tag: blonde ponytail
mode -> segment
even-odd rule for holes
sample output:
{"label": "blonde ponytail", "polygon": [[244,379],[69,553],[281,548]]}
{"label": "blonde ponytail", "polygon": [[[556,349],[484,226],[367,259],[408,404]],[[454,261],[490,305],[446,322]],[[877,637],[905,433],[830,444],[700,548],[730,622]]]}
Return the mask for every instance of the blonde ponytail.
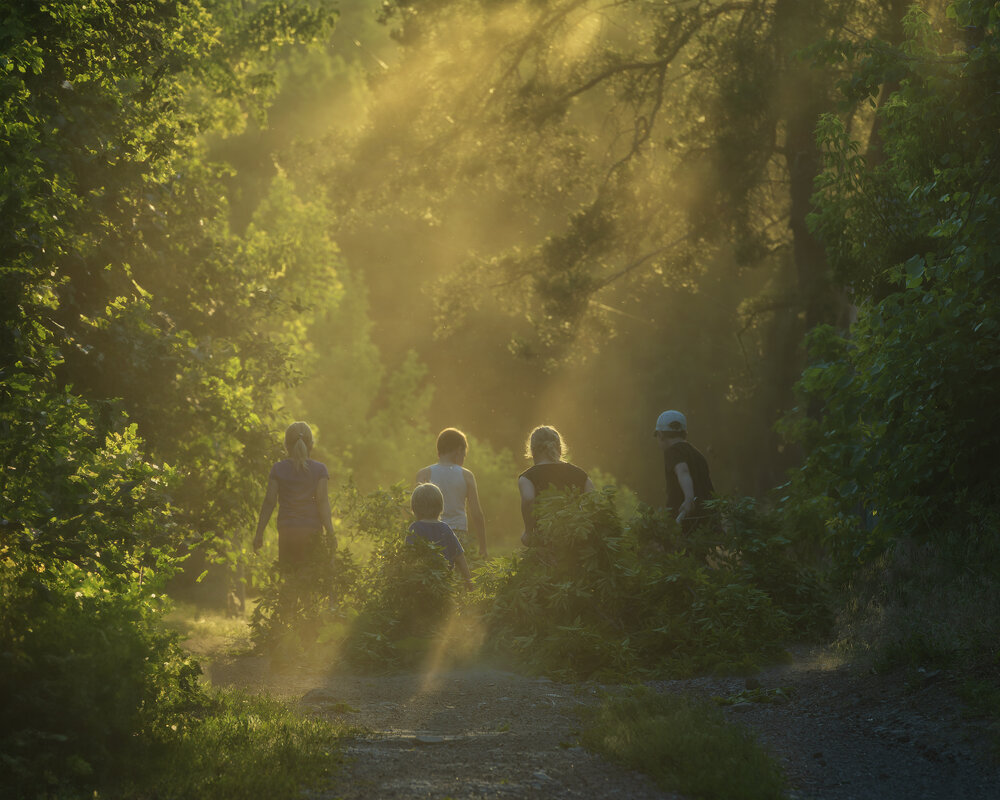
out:
{"label": "blonde ponytail", "polygon": [[307,460],[313,445],[313,436],[310,427],[304,422],[295,422],[286,429],[285,436],[285,447],[294,464],[297,471],[301,472],[305,470]]}

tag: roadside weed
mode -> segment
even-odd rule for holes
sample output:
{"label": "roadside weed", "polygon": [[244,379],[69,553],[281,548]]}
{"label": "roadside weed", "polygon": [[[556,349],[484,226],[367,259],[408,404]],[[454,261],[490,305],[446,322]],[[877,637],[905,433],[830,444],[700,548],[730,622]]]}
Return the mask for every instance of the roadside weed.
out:
{"label": "roadside weed", "polygon": [[785,781],[782,771],[746,730],[727,721],[721,711],[710,703],[685,697],[656,694],[647,690],[627,696],[608,698],[587,722],[581,742],[590,749],[624,766],[647,774],[664,790],[678,792],[695,800],[777,800],[784,797]]}
{"label": "roadside weed", "polygon": [[[300,798],[304,790],[322,788],[340,768],[342,759],[339,740],[352,730],[321,719],[301,716],[289,704],[273,699],[224,690],[210,697],[206,706],[190,713],[178,724],[153,732],[151,745],[135,767],[136,786],[156,785],[156,796],[162,800],[237,800],[249,797],[266,797],[272,800]],[[128,786],[122,786],[120,796],[131,796]],[[114,797],[119,795],[113,791],[108,796]]]}

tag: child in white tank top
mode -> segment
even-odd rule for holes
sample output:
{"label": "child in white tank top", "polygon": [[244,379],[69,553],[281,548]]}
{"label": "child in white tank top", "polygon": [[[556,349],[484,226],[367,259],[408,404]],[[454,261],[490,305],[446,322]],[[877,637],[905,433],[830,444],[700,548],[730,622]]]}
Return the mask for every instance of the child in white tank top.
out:
{"label": "child in white tank top", "polygon": [[433,483],[440,489],[444,499],[444,507],[440,519],[451,527],[466,548],[469,544],[467,540],[470,527],[477,537],[480,558],[488,558],[484,515],[480,504],[477,485],[473,473],[464,467],[463,463],[468,450],[468,443],[464,434],[457,429],[447,428],[440,433],[437,440],[438,462],[421,469],[416,476],[417,483]]}

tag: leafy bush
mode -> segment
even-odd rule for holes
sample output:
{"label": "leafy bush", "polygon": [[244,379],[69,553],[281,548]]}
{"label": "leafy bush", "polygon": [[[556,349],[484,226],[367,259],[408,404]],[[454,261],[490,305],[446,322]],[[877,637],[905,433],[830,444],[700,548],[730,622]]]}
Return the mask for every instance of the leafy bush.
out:
{"label": "leafy bush", "polygon": [[802,515],[791,515],[787,511],[768,508],[753,498],[744,497],[717,503],[716,508],[726,521],[725,543],[714,555],[714,560],[727,566],[741,583],[751,584],[763,590],[788,617],[793,633],[804,638],[828,636],[833,625],[832,600],[824,574],[824,553],[802,534]]}
{"label": "leafy bush", "polygon": [[[809,342],[811,362],[799,381],[800,413],[787,423],[787,431],[805,446],[808,460],[792,481],[791,503],[820,510],[827,522],[828,543],[846,580],[858,564],[880,559],[898,538],[937,542],[958,510],[994,489],[998,476],[995,454],[1000,444],[1000,417],[988,411],[1000,404],[1000,314],[996,231],[1000,225],[1000,176],[996,171],[995,123],[1000,107],[995,78],[1000,67],[1000,35],[996,3],[964,0],[948,5],[952,30],[940,29],[916,6],[906,16],[907,39],[898,49],[877,41],[849,45],[839,54],[854,57],[854,74],[843,85],[851,102],[873,101],[883,85],[899,87],[879,107],[879,136],[866,156],[838,117],[825,118],[817,133],[826,154],[826,167],[819,180],[811,226],[823,243],[837,278],[855,288],[859,319],[847,335],[827,327],[814,331]],[[954,47],[964,35],[966,47]]]}
{"label": "leafy bush", "polygon": [[40,794],[69,787],[82,788],[107,779],[139,744],[137,736],[144,735],[201,695],[196,681],[201,670],[157,624],[161,609],[160,599],[138,584],[123,592],[98,572],[86,572],[74,564],[45,565],[8,549],[0,560],[0,653],[0,752],[0,781],[18,796]]}
{"label": "leafy bush", "polygon": [[636,673],[689,673],[703,669],[752,670],[758,660],[776,656],[790,630],[790,617],[756,581],[751,560],[739,561],[739,542],[730,542],[732,556],[711,560],[703,553],[684,549],[677,526],[663,514],[644,509],[626,528],[616,514],[613,489],[578,496],[544,492],[535,505],[541,546],[494,564],[482,574],[480,597],[492,647],[533,669],[572,678],[621,676]]}
{"label": "leafy bush", "polygon": [[402,531],[397,541],[384,544],[373,556],[366,570],[366,592],[356,619],[345,642],[345,658],[354,665],[370,667],[393,668],[406,665],[423,656],[435,635],[454,608],[454,599],[457,589],[453,571],[439,549],[419,537],[411,544],[406,544]]}
{"label": "leafy bush", "polygon": [[[439,550],[419,537],[409,546],[405,542],[410,519],[402,483],[364,496],[349,484],[337,498],[338,534],[344,543],[334,555],[325,541],[318,547],[314,563],[295,573],[281,575],[275,565],[250,622],[254,643],[281,663],[311,651],[323,657],[340,657],[352,664],[387,669],[407,665],[429,648],[431,639],[454,610],[457,588],[452,569]],[[346,544],[349,540],[361,555],[356,557]]]}

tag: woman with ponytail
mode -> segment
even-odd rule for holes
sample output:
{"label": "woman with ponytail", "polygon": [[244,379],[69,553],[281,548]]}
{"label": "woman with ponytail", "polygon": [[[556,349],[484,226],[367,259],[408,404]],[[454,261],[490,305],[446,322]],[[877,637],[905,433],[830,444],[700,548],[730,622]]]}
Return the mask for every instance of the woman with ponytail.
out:
{"label": "woman with ponytail", "polygon": [[260,512],[253,546],[256,551],[263,545],[263,535],[276,505],[278,509],[277,521],[279,553],[279,566],[283,569],[296,569],[307,563],[318,540],[321,530],[325,529],[331,538],[332,546],[336,547],[328,495],[328,472],[325,465],[309,458],[313,445],[312,431],[305,422],[295,422],[285,431],[284,444],[289,457],[273,465],[270,472],[266,494]]}
{"label": "woman with ponytail", "polygon": [[536,545],[533,506],[536,496],[545,489],[554,488],[562,491],[573,489],[583,492],[593,491],[595,487],[584,470],[564,460],[566,453],[565,445],[558,431],[550,426],[539,426],[534,429],[528,439],[525,456],[532,458],[533,465],[518,477],[518,486],[521,498],[521,509],[525,527],[520,541],[527,546]]}

